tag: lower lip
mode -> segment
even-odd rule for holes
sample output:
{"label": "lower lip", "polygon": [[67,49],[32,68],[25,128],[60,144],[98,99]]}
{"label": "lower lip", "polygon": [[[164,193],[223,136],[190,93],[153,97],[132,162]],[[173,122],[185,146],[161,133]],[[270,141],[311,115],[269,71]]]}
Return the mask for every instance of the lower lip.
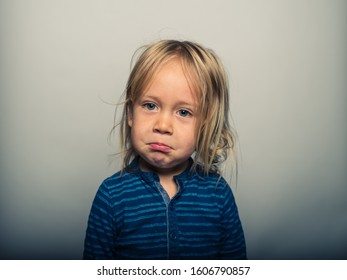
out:
{"label": "lower lip", "polygon": [[172,150],[171,147],[170,147],[166,145],[156,143],[153,143],[149,144],[149,145],[152,150],[163,152],[170,152]]}

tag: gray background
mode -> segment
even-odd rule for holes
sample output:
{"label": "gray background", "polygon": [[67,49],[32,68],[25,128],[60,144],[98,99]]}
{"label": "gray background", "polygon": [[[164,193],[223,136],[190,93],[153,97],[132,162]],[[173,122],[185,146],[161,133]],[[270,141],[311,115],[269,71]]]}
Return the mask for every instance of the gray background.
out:
{"label": "gray background", "polygon": [[347,2],[343,0],[271,0],[255,1],[237,0],[115,1],[107,0],[90,1],[62,0],[58,1],[0,0],[0,91],[0,197],[0,257],[7,259],[79,259],[82,255],[84,235],[90,206],[98,186],[104,178],[117,171],[120,162],[110,165],[108,155],[116,151],[117,143],[107,144],[107,136],[113,124],[114,105],[123,91],[129,72],[131,56],[137,47],[155,40],[170,38],[196,41],[215,50],[223,60],[230,75],[233,120],[239,136],[241,153],[238,188],[233,187],[244,226],[250,259],[347,259],[347,128],[346,124],[347,24]]}

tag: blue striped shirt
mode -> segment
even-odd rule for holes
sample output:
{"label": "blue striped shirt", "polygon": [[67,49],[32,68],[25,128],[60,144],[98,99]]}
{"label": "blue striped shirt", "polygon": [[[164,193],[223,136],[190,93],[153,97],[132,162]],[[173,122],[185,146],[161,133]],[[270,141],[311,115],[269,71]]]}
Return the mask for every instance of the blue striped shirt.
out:
{"label": "blue striped shirt", "polygon": [[92,205],[86,234],[84,252],[84,259],[246,259],[246,251],[244,235],[232,191],[224,179],[215,174],[204,175],[198,171],[192,172],[189,167],[182,173],[174,178],[178,186],[178,192],[171,200],[161,185],[157,174],[150,172],[142,172],[139,168],[137,160],[133,160],[128,171],[119,172],[104,181],[98,190]]}

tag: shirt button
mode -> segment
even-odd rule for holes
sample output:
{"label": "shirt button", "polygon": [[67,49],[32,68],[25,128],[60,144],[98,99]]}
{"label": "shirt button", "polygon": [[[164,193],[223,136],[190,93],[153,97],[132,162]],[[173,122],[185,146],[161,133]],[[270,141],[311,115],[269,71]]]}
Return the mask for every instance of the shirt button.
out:
{"label": "shirt button", "polygon": [[177,235],[174,233],[170,233],[170,238],[174,240],[177,239]]}

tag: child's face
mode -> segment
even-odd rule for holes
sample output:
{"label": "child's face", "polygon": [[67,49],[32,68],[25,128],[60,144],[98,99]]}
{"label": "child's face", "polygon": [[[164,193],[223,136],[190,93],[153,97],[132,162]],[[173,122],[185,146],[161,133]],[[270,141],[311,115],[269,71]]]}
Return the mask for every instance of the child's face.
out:
{"label": "child's face", "polygon": [[131,138],[133,147],[142,159],[140,163],[141,168],[148,171],[162,172],[176,174],[184,170],[188,162],[188,159],[194,151],[196,142],[196,127],[198,115],[196,94],[192,92],[179,61],[173,60],[163,66],[155,76],[149,86],[142,95],[135,103],[129,115],[128,123],[131,128]]}

